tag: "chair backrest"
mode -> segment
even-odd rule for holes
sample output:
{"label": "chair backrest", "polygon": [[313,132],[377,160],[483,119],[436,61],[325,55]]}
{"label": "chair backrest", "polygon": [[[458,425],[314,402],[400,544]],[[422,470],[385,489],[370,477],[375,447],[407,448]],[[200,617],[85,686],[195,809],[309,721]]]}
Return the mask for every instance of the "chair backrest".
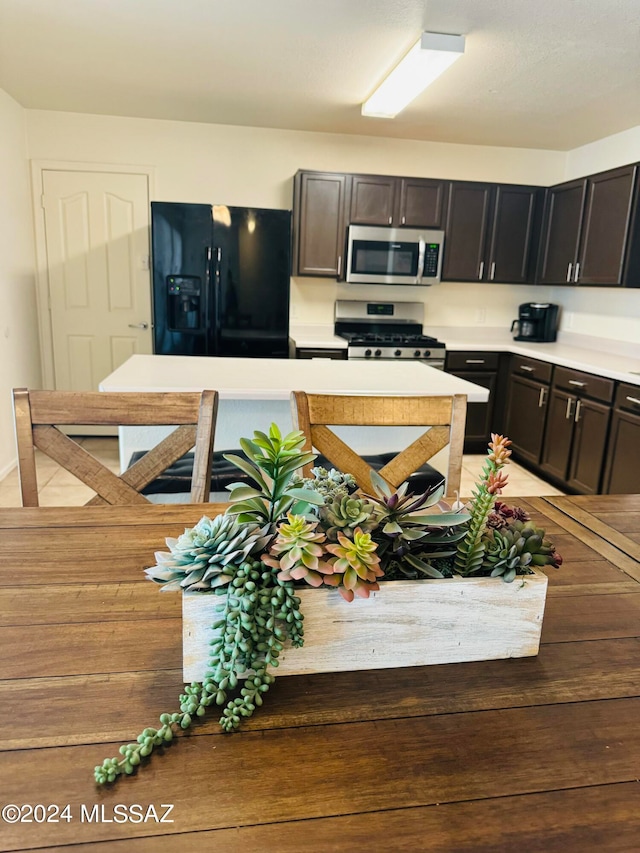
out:
{"label": "chair backrest", "polygon": [[[195,503],[208,502],[218,398],[217,391],[206,390],[200,393],[182,392],[141,393],[127,392],[78,392],[33,390],[13,389],[13,395],[19,470],[23,506],[39,506],[35,451],[36,447],[97,493],[86,505],[148,503],[147,499],[139,491],[195,445],[195,453],[190,500]],[[140,426],[177,425],[175,430],[118,477],[84,448],[56,427],[87,425]]]}
{"label": "chair backrest", "polygon": [[[293,422],[306,436],[305,450],[316,449],[341,471],[351,473],[360,487],[367,491],[371,490],[370,465],[327,426],[423,426],[426,431],[377,472],[391,485],[396,487],[437,453],[448,445],[449,449],[448,469],[446,475],[446,494],[451,497],[460,487],[466,412],[466,396],[388,396],[307,394],[301,391],[294,391],[291,396]],[[304,468],[305,476],[309,476],[311,464]]]}

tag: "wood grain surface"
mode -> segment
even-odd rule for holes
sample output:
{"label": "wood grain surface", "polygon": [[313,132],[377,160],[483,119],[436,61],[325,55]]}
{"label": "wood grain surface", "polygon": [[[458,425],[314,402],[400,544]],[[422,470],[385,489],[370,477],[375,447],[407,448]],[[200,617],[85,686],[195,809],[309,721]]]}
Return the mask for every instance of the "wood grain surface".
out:
{"label": "wood grain surface", "polygon": [[[578,521],[558,500],[530,498],[525,502],[553,538],[565,561],[559,570],[548,569],[549,587],[539,656],[528,658],[278,678],[259,712],[236,735],[221,734],[215,712],[151,760],[143,770],[111,787],[97,788],[92,769],[165,711],[174,711],[181,688],[181,601],[144,580],[142,571],[165,541],[215,511],[211,505],[0,509],[0,774],[0,803],[70,805],[71,821],[0,824],[0,849],[179,853],[199,849],[291,853],[305,851],[572,852],[637,850],[640,837],[640,565],[624,547]],[[640,521],[640,500],[605,496],[579,507],[624,536]],[[115,804],[172,805],[171,823],[113,821]]]}

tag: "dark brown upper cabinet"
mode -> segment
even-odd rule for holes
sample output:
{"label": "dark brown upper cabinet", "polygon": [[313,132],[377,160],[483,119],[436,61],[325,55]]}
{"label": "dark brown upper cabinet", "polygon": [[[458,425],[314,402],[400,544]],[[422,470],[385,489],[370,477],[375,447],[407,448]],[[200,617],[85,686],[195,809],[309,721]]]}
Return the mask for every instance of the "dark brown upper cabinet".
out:
{"label": "dark brown upper cabinet", "polygon": [[398,214],[396,218],[400,226],[416,228],[441,228],[443,223],[445,188],[445,182],[436,180],[413,178],[401,178],[400,183],[400,204]]}
{"label": "dark brown upper cabinet", "polygon": [[540,259],[539,284],[635,285],[639,282],[632,281],[634,265],[638,265],[638,237],[634,235],[634,202],[637,180],[637,165],[631,165],[553,187],[547,193]]}
{"label": "dark brown upper cabinet", "polygon": [[493,185],[481,183],[451,182],[449,185],[445,226],[445,240],[442,273],[442,280],[467,281],[483,280],[485,269],[485,250],[490,219]]}
{"label": "dark brown upper cabinet", "polygon": [[294,181],[293,275],[327,277],[340,277],[342,271],[346,229],[345,211],[349,176],[337,173],[297,172]]}
{"label": "dark brown upper cabinet", "polygon": [[351,198],[349,214],[349,220],[351,224],[422,228],[439,228],[442,224],[445,182],[436,180],[415,178],[398,178],[381,176],[353,175],[351,179]]}
{"label": "dark brown upper cabinet", "polygon": [[632,205],[637,177],[637,166],[632,166],[596,175],[588,179],[587,197],[583,219],[579,265],[573,279],[580,284],[605,285],[618,285],[622,283],[632,212]]}
{"label": "dark brown upper cabinet", "polygon": [[582,179],[548,189],[545,207],[545,222],[541,250],[541,263],[539,283],[546,284],[572,283],[579,248],[580,232],[586,192],[587,179]]}
{"label": "dark brown upper cabinet", "polygon": [[543,188],[532,186],[498,185],[495,190],[495,201],[489,247],[485,268],[485,280],[503,283],[527,283],[533,281],[535,273],[535,264],[544,192]]}
{"label": "dark brown upper cabinet", "polygon": [[446,280],[465,281],[487,281],[507,283],[525,283],[533,279],[534,244],[538,234],[542,194],[542,188],[529,186],[450,182],[445,227],[445,246],[442,278]]}
{"label": "dark brown upper cabinet", "polygon": [[353,175],[352,179],[351,202],[350,206],[349,219],[349,224],[372,225],[392,225],[395,206],[396,189],[397,179],[392,177],[357,175]]}

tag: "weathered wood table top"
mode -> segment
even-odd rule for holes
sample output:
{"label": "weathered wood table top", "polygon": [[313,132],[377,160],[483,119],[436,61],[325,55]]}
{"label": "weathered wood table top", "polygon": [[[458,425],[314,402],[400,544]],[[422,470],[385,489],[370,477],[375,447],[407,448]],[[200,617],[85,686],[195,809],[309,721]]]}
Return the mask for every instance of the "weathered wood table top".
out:
{"label": "weathered wood table top", "polygon": [[[12,823],[11,807],[0,824],[0,849],[180,853],[198,849],[245,853],[321,851],[520,851],[625,851],[640,851],[640,561],[630,544],[639,542],[640,497],[508,499],[525,507],[553,538],[565,561],[560,570],[551,570],[540,654],[534,658],[283,678],[277,680],[258,713],[237,734],[221,734],[215,711],[133,777],[121,777],[113,787],[96,787],[92,768],[176,705],[182,688],[180,596],[160,593],[142,574],[168,536],[176,536],[216,506],[165,505],[136,508],[64,508],[0,509],[0,807],[42,805],[47,809],[19,812],[32,821]],[[146,820],[118,822],[119,814],[147,816]],[[140,804],[142,810],[117,811],[116,805]]]}

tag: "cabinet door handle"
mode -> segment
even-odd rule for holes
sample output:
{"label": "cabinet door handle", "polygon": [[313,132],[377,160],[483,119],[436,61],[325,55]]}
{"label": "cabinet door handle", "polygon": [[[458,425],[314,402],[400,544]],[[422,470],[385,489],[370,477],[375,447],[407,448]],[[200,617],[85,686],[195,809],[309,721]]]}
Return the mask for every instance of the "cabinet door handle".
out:
{"label": "cabinet door handle", "polygon": [[519,368],[520,370],[528,372],[535,372],[535,368],[525,365],[520,365]]}
{"label": "cabinet door handle", "polygon": [[494,280],[495,276],[496,264],[495,260],[491,265],[490,272],[490,280]]}
{"label": "cabinet door handle", "polygon": [[538,404],[539,408],[543,407],[546,401],[546,391],[547,389],[543,387],[540,388],[539,400]]}
{"label": "cabinet door handle", "polygon": [[338,256],[337,269],[337,277],[339,278],[341,274],[342,260],[342,256],[340,255]]}
{"label": "cabinet door handle", "polygon": [[577,262],[575,266],[574,281],[576,283],[578,282],[579,276],[580,266],[580,262]]}
{"label": "cabinet door handle", "polygon": [[392,223],[392,218],[391,214],[388,218],[388,224],[391,225]]}
{"label": "cabinet door handle", "polygon": [[404,216],[402,216],[401,223],[403,226],[406,222],[406,217]]}
{"label": "cabinet door handle", "polygon": [[577,400],[576,406],[575,415],[574,419],[575,423],[578,423],[580,419],[580,415],[582,403],[581,400]]}
{"label": "cabinet door handle", "polygon": [[574,386],[581,387],[581,388],[586,386],[588,384],[585,382],[574,380],[569,380],[568,383]]}
{"label": "cabinet door handle", "polygon": [[640,405],[640,399],[634,397],[628,396],[627,395],[626,400],[634,404],[639,405]]}
{"label": "cabinet door handle", "polygon": [[146,322],[139,322],[141,323],[133,324],[128,324],[129,329],[130,328],[134,328],[145,330],[149,328],[149,324]]}
{"label": "cabinet door handle", "polygon": [[465,363],[470,364],[485,364],[485,360],[483,359],[467,359],[466,358]]}
{"label": "cabinet door handle", "polygon": [[570,419],[572,416],[572,409],[574,401],[574,399],[570,397],[567,400],[567,404],[565,416],[566,419]]}
{"label": "cabinet door handle", "polygon": [[478,278],[481,280],[483,278],[484,272],[484,260],[480,262]]}
{"label": "cabinet door handle", "polygon": [[568,264],[568,268],[566,278],[566,280],[569,284],[571,281],[571,274],[573,265],[571,262]]}

